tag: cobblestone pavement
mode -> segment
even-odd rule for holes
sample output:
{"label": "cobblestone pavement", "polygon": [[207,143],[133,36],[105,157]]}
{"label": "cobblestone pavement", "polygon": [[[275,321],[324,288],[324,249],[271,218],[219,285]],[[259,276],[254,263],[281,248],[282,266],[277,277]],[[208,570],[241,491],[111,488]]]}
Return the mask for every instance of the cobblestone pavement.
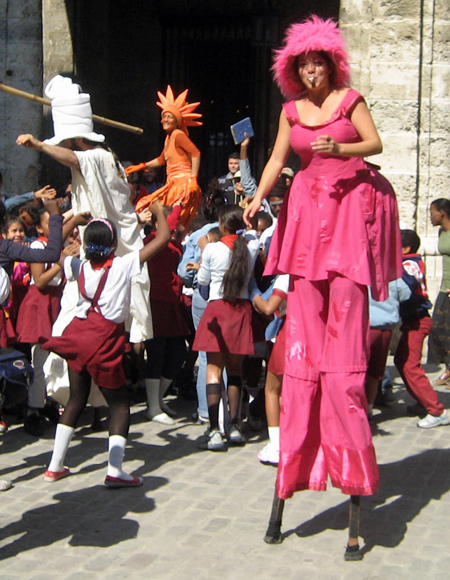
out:
{"label": "cobblestone pavement", "polygon": [[[26,434],[20,425],[14,426],[2,438],[0,478],[14,481],[14,488],[0,494],[0,579],[5,580],[80,580],[87,579],[224,580],[312,579],[317,580],[447,580],[450,576],[449,532],[450,510],[450,426],[424,430],[416,428],[416,419],[406,416],[406,404],[412,402],[397,378],[394,390],[398,402],[375,415],[374,438],[381,474],[381,490],[374,496],[362,500],[361,540],[366,554],[362,562],[345,562],[343,558],[347,534],[348,498],[332,487],[326,493],[301,492],[286,502],[283,525],[284,543],[270,547],[263,542],[272,500],[276,469],[259,464],[255,454],[264,444],[265,435],[248,431],[249,443],[243,448],[232,448],[226,453],[197,451],[195,441],[204,428],[187,420],[194,408],[185,402],[173,402],[179,413],[175,427],[167,427],[145,421],[143,404],[133,406],[132,424],[126,458],[126,469],[145,478],[143,488],[109,490],[102,485],[107,461],[106,432],[94,433],[88,427],[90,416],[88,410],[68,452],[66,463],[74,475],[49,485],[42,478],[52,450],[52,428],[39,440]],[[443,387],[439,393],[445,406],[450,408],[450,392]],[[429,376],[436,378],[436,368]]]}

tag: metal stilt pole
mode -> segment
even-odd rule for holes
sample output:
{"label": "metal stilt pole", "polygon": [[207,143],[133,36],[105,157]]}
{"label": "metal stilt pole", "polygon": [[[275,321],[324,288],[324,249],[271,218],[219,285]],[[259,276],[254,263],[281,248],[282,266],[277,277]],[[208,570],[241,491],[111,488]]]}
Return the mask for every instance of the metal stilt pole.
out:
{"label": "metal stilt pole", "polygon": [[271,514],[268,527],[264,539],[265,542],[269,544],[278,544],[282,542],[281,529],[282,518],[285,500],[281,499],[277,496],[275,491],[273,502]]}
{"label": "metal stilt pole", "polygon": [[362,560],[363,554],[361,553],[358,541],[360,517],[360,495],[353,495],[350,497],[349,516],[349,537],[344,559],[347,561],[355,561]]}

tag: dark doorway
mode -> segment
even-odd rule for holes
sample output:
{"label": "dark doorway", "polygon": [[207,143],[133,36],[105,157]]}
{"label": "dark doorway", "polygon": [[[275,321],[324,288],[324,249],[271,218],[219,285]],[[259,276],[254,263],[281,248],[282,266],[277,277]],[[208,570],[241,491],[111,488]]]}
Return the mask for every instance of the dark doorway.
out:
{"label": "dark doorway", "polygon": [[170,83],[176,94],[188,87],[190,101],[201,101],[200,111],[203,115],[203,127],[191,129],[190,136],[202,153],[200,179],[203,186],[213,177],[226,173],[228,154],[237,149],[232,140],[230,125],[247,116],[251,118],[256,132],[250,150],[250,159],[254,175],[258,178],[270,151],[275,136],[282,99],[271,78],[272,49],[280,45],[286,26],[313,13],[338,19],[340,0],[325,0],[317,8],[317,2],[309,0],[115,0],[66,0],[74,46],[77,80],[91,96],[94,113],[144,128],[142,137],[101,126],[101,130],[121,159],[136,162],[150,159],[161,152],[164,136],[159,125],[160,111],[156,106],[157,90],[164,92]]}

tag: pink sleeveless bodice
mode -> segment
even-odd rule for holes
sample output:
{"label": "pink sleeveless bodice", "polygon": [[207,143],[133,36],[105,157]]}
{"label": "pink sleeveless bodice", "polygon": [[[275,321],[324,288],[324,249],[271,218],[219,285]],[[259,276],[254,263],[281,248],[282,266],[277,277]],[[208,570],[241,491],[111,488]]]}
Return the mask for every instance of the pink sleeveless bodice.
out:
{"label": "pink sleeveless bodice", "polygon": [[294,180],[283,206],[270,248],[265,274],[286,273],[303,277],[309,280],[324,280],[334,271],[360,284],[371,286],[374,298],[378,300],[387,299],[387,282],[401,276],[401,247],[398,224],[398,211],[394,192],[389,182],[376,169],[361,158],[352,158],[315,153],[310,145],[319,136],[325,134],[342,143],[353,143],[361,140],[350,119],[352,109],[361,96],[356,90],[349,90],[329,120],[318,126],[308,126],[300,121],[294,100],[285,104],[284,111],[291,128],[291,146],[301,159],[301,168]]}

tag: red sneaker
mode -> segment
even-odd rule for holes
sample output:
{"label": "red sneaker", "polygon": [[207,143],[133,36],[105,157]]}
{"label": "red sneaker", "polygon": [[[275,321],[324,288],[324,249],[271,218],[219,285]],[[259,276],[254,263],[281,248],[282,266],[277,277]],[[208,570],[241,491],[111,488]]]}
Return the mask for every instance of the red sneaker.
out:
{"label": "red sneaker", "polygon": [[127,487],[138,487],[142,485],[144,480],[140,477],[136,476],[131,480],[128,480],[107,475],[104,482],[105,486],[112,488]]}
{"label": "red sneaker", "polygon": [[63,470],[59,472],[55,472],[48,470],[45,472],[44,476],[44,480],[51,483],[70,475],[70,471],[68,468],[64,468]]}

